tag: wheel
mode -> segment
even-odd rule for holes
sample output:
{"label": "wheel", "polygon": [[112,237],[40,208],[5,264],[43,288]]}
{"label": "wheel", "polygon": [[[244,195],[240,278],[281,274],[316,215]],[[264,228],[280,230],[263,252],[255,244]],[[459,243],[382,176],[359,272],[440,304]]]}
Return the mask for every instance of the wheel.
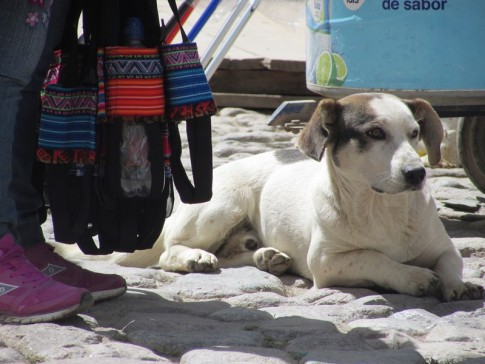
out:
{"label": "wheel", "polygon": [[457,132],[458,144],[458,149],[461,162],[464,169],[470,179],[479,190],[485,193],[485,116],[478,117],[465,117],[459,119]]}

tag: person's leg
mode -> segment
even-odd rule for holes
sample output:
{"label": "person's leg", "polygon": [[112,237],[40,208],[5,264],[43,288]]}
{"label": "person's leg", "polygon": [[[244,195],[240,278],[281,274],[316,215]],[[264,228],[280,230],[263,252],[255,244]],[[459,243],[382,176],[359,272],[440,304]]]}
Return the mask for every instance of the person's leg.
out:
{"label": "person's leg", "polygon": [[[39,93],[50,63],[53,58],[53,52],[60,42],[70,1],[46,0],[43,6],[34,7],[33,12],[29,12],[31,19],[37,18],[34,14],[38,14],[39,24],[32,20],[29,26],[30,33],[41,33],[46,42],[35,43],[37,48],[35,53],[38,58],[33,70],[29,69],[31,77],[25,85],[21,92],[21,99],[18,105],[14,135],[12,169],[13,176],[10,189],[15,202],[17,223],[16,228],[17,239],[19,244],[24,247],[43,242],[44,238],[37,214],[43,203],[42,199],[32,182],[32,173],[37,141],[36,125],[40,116],[40,102]],[[26,47],[22,42],[17,42],[15,46],[19,48],[15,53],[22,57],[24,52],[19,49]]]}
{"label": "person's leg", "polygon": [[[45,42],[48,24],[41,21],[41,8],[24,1],[18,1],[0,0],[0,15],[2,19],[0,23],[0,50],[3,58],[0,64],[0,109],[2,121],[0,125],[0,163],[2,167],[0,171],[0,236],[15,229],[17,222],[17,211],[13,196],[9,188],[12,178],[12,151],[14,136],[14,131],[17,115],[21,107],[21,101],[39,62]],[[46,3],[45,9],[50,9]]]}
{"label": "person's leg", "polygon": [[38,64],[46,40],[48,21],[48,16],[51,11],[51,1],[46,1],[42,7],[25,1],[0,0],[0,52],[3,58],[0,66],[0,234],[0,322],[27,323],[49,321],[70,316],[92,305],[93,298],[87,290],[61,284],[42,274],[26,259],[21,247],[15,243],[14,237],[18,236],[16,227],[18,222],[15,199],[9,187],[13,176],[12,165],[13,161],[12,152],[15,124],[24,93]]}
{"label": "person's leg", "polygon": [[[59,44],[69,4],[67,0],[56,0],[50,8],[51,1],[47,0],[44,6],[26,13],[31,23],[23,24],[23,29],[27,28],[27,36],[26,40],[12,44],[13,52],[25,57],[25,49],[36,56],[25,67],[32,76],[29,80],[22,80],[21,97],[19,101],[14,136],[12,166],[13,173],[10,191],[15,203],[13,209],[11,201],[9,210],[4,213],[15,214],[8,217],[19,244],[24,247],[27,258],[40,270],[60,282],[71,286],[83,288],[89,290],[96,301],[118,297],[126,291],[126,283],[124,279],[117,275],[100,274],[82,269],[54,253],[50,245],[45,244],[45,239],[38,218],[38,212],[43,200],[32,183],[32,169],[36,147],[36,124],[39,119],[40,104],[39,99],[39,93],[53,55],[54,48]],[[33,36],[35,31],[37,45],[31,52],[25,42],[34,40],[28,36]],[[49,24],[47,32],[46,24],[36,23],[33,14],[37,10],[39,19],[47,19]],[[10,37],[14,38],[18,34],[11,31]],[[22,60],[12,59],[12,65]],[[0,0],[0,4],[8,0]]]}

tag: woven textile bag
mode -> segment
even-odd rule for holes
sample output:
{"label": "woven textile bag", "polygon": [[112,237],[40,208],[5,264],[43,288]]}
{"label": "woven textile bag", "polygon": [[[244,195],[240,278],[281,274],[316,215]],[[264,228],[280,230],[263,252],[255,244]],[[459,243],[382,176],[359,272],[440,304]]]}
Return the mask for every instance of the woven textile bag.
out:
{"label": "woven textile bag", "polygon": [[42,107],[38,143],[37,158],[43,163],[70,163],[83,164],[94,163],[95,159],[96,139],[97,89],[93,87],[86,87],[68,88],[55,84],[46,87],[41,103]]}
{"label": "woven textile bag", "polygon": [[105,51],[105,83],[106,113],[108,118],[124,117],[124,121],[133,121],[143,119],[144,122],[159,122],[163,121],[165,101],[164,103],[163,70],[157,48],[137,48],[121,46],[117,47],[107,47]]}
{"label": "woven textile bag", "polygon": [[[94,195],[92,183],[94,166],[96,158],[96,119],[97,109],[96,48],[92,36],[93,24],[84,24],[86,44],[78,44],[77,31],[81,12],[92,14],[92,8],[86,8],[87,1],[79,0],[71,4],[66,21],[66,25],[59,48],[54,53],[54,58],[46,75],[40,97],[41,101],[41,115],[39,129],[37,152],[37,162],[35,166],[34,183],[41,193],[44,187],[48,197],[53,223],[55,239],[60,242],[74,243],[93,232],[89,229],[91,225],[92,202]],[[45,206],[39,211],[41,218],[43,217]]]}
{"label": "woven textile bag", "polygon": [[201,64],[198,52],[197,44],[188,41],[180,44],[167,44],[161,46],[161,54],[163,61],[165,71],[166,97],[166,119],[170,121],[176,121],[189,120],[200,117],[213,115],[218,111],[215,103],[205,74]]}
{"label": "woven textile bag", "polygon": [[164,116],[164,101],[163,70],[159,54],[158,47],[143,47],[111,46],[105,48],[103,66],[104,91],[106,123],[103,127],[106,136],[104,142],[109,151],[107,157],[105,178],[106,188],[119,198],[147,197],[151,198],[158,197],[163,193],[165,183],[162,152],[162,134],[166,128],[162,123]]}
{"label": "woven textile bag", "polygon": [[[112,0],[99,0],[100,7],[99,44],[97,58],[98,92],[98,129],[99,151],[97,158],[97,174],[94,179],[95,202],[93,222],[98,236],[96,244],[90,236],[77,242],[83,253],[96,255],[116,252],[132,252],[136,250],[151,248],[159,236],[166,218],[172,212],[173,198],[173,186],[170,162],[171,149],[168,140],[168,126],[164,121],[164,100],[163,71],[159,54],[159,29],[157,4],[155,0],[139,2]],[[145,31],[137,47],[122,45],[129,44],[123,36],[126,22],[134,17],[140,19]]]}
{"label": "woven textile bag", "polygon": [[104,141],[108,149],[105,178],[107,188],[119,198],[148,197],[159,197],[164,189],[163,160],[161,150],[161,134],[165,126],[160,125],[164,117],[164,99],[163,70],[157,45],[147,48],[144,44],[143,20],[138,17],[132,18],[128,17],[120,23],[125,24],[124,42],[135,46],[109,46],[104,49],[104,56],[101,67],[97,67],[103,81],[99,84],[104,90],[103,112],[108,125],[103,126],[108,137]]}
{"label": "woven textile bag", "polygon": [[79,45],[77,39],[77,25],[84,2],[78,1],[76,6],[72,6],[68,15],[67,25],[61,44],[61,48],[54,52],[54,59],[45,78],[41,94],[41,113],[38,142],[37,159],[44,163],[55,164],[60,163],[91,164],[95,163],[96,135],[97,96],[97,83],[95,75],[95,55],[96,49],[94,45]]}
{"label": "woven textile bag", "polygon": [[[173,121],[191,120],[200,117],[213,115],[218,111],[212,95],[207,79],[200,61],[197,44],[194,42],[190,42],[181,24],[180,17],[175,0],[168,0],[170,7],[179,26],[183,42],[178,44],[165,44],[163,38],[160,51],[164,68],[165,84],[166,110],[166,120]],[[162,29],[162,39],[165,33]]]}
{"label": "woven textile bag", "polygon": [[[183,42],[179,44],[164,44],[164,30],[162,26],[162,43],[160,47],[160,52],[164,69],[165,103],[165,118],[168,122],[170,146],[172,151],[171,158],[171,165],[174,183],[182,202],[187,203],[202,203],[210,200],[212,196],[212,182],[213,176],[211,126],[211,116],[217,112],[217,107],[215,103],[205,74],[201,64],[196,43],[190,42],[182,26],[175,0],[168,0],[171,9],[179,25]],[[178,122],[185,120],[192,172],[192,181],[188,176],[181,161],[182,148],[179,130]]]}

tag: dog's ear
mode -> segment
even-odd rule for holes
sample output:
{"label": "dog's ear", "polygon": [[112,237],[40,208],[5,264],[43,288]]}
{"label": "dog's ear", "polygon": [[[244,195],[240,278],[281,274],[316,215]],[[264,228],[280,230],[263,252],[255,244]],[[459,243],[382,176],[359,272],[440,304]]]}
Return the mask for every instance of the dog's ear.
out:
{"label": "dog's ear", "polygon": [[427,101],[418,98],[413,100],[404,100],[413,113],[415,118],[420,125],[421,132],[421,136],[427,149],[429,162],[432,166],[438,164],[441,158],[440,146],[444,135],[443,127],[440,119],[437,113]]}
{"label": "dog's ear", "polygon": [[297,144],[298,148],[310,157],[318,161],[322,160],[329,132],[334,128],[336,119],[336,100],[328,98],[330,99],[324,99],[320,101],[308,123],[301,132]]}

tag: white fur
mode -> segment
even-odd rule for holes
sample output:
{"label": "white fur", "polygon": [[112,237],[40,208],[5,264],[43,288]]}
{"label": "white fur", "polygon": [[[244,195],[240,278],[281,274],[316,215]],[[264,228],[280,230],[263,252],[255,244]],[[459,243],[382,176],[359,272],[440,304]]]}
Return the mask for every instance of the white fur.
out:
{"label": "white fur", "polygon": [[[361,105],[376,117],[369,122],[358,127],[368,128],[379,127],[387,134],[385,140],[369,140],[363,149],[356,140],[352,139],[333,154],[331,141],[320,162],[296,152],[271,152],[228,163],[214,170],[214,195],[211,201],[196,205],[181,205],[166,222],[163,232],[153,249],[120,256],[116,259],[121,265],[148,266],[158,263],[165,270],[190,272],[215,270],[219,267],[251,265],[279,275],[288,271],[312,280],[316,287],[342,286],[369,287],[378,286],[413,295],[433,294],[440,290],[445,300],[481,298],[484,288],[462,281],[462,261],[440,221],[428,187],[424,184],[412,189],[405,181],[402,171],[405,165],[423,166],[415,150],[419,139],[410,135],[420,127],[408,106],[399,99],[389,95],[376,94],[346,98],[338,105],[344,105],[348,112]],[[323,102],[309,124],[322,123],[331,133],[335,123],[355,123],[359,120],[346,120],[353,113],[344,113],[331,122],[329,116],[333,111]],[[251,238],[260,244],[254,252],[244,245]],[[302,139],[300,146],[311,141],[315,146],[317,136],[309,131],[306,142]],[[246,225],[252,228],[238,230],[237,226]]]}

